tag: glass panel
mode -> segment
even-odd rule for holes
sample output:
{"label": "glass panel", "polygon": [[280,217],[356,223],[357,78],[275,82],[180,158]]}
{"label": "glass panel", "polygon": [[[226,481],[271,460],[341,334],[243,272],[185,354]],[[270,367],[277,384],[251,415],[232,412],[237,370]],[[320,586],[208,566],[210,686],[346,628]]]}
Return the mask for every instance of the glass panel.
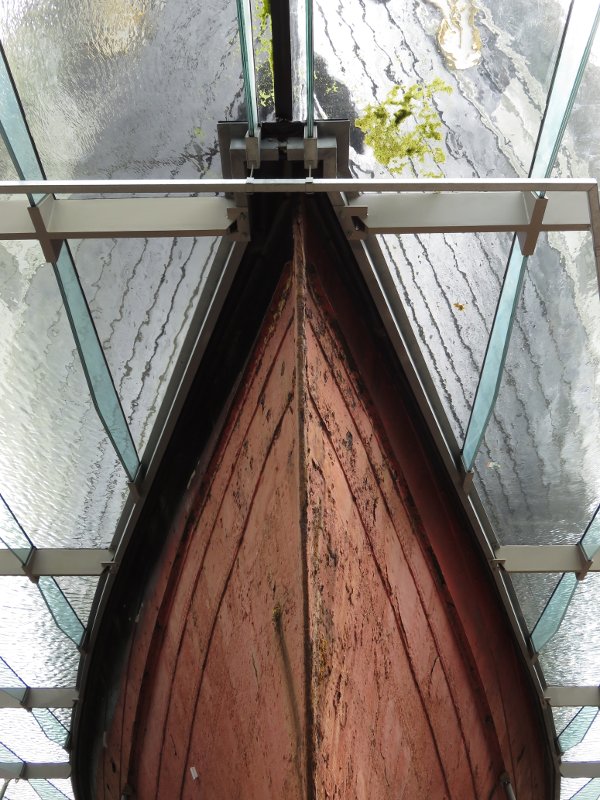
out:
{"label": "glass panel", "polygon": [[251,136],[256,136],[258,125],[258,110],[255,79],[252,22],[249,0],[236,0],[240,46],[242,63],[244,91],[248,121],[248,131]]}
{"label": "glass panel", "polygon": [[0,541],[5,547],[9,548],[24,565],[31,552],[33,546],[29,538],[21,526],[3,497],[0,494]]}
{"label": "glass panel", "polygon": [[582,548],[587,558],[591,560],[595,557],[600,547],[600,504],[596,509],[596,510],[592,519],[582,538],[581,543]]}
{"label": "glass panel", "polygon": [[476,487],[481,491],[487,511],[502,544],[558,544],[578,542],[589,523],[600,496],[600,357],[598,291],[591,237],[588,233],[554,233],[540,238],[535,255],[530,258],[496,406],[476,462]]}
{"label": "glass panel", "polygon": [[307,102],[307,113],[306,120],[307,136],[311,139],[314,135],[314,50],[313,27],[313,0],[305,0],[306,30],[306,80]]}
{"label": "glass panel", "polygon": [[43,800],[64,800],[65,798],[68,800],[68,796],[47,780],[42,780],[35,779],[30,780],[30,784],[38,796]]}
{"label": "glass panel", "polygon": [[3,139],[0,136],[0,180],[19,180],[19,176],[16,171]]}
{"label": "glass panel", "polygon": [[259,122],[270,121],[275,121],[274,67],[273,56],[272,24],[270,0],[251,0],[251,7],[252,27],[253,31],[256,96],[258,107]]}
{"label": "glass panel", "polygon": [[83,3],[78,0],[37,0],[33,3],[4,3],[0,5],[0,34],[47,176],[56,179],[94,177],[197,177],[207,173],[220,174],[216,130],[217,120],[244,118],[241,63],[235,4],[225,0],[203,5],[142,0],[133,4],[124,0],[115,0],[109,4]]}
{"label": "glass panel", "polygon": [[[600,685],[600,617],[597,613],[600,590],[600,573],[589,573],[585,580],[580,582],[559,630],[540,653],[539,658],[548,685]],[[599,757],[600,739],[593,758]]]}
{"label": "glass panel", "polygon": [[75,686],[79,657],[77,647],[57,627],[37,587],[28,578],[12,577],[0,577],[0,596],[2,600],[0,607],[0,652],[10,666],[28,686],[49,686],[70,687]]}
{"label": "glass panel", "polygon": [[215,252],[220,240],[204,238],[162,238],[158,239],[83,240],[70,242],[80,277],[107,360],[139,451],[143,451],[170,378],[178,362],[179,351],[208,276]]}
{"label": "glass panel", "polygon": [[590,707],[582,707],[565,728],[560,733],[558,739],[560,747],[563,753],[582,742],[591,726],[598,714],[599,709]]}
{"label": "glass panel", "polygon": [[21,179],[38,180],[44,179],[44,175],[38,161],[37,156],[32,144],[27,126],[22,114],[8,67],[4,51],[0,45],[0,134]]}
{"label": "glass panel", "polygon": [[0,657],[0,690],[0,695],[7,694],[16,699],[20,702],[24,699],[27,689],[26,685],[4,659]]}
{"label": "glass panel", "polygon": [[80,645],[84,634],[84,627],[74,611],[64,596],[54,578],[50,576],[41,576],[38,580],[38,586],[43,597],[58,627],[78,646]]}
{"label": "glass panel", "polygon": [[531,631],[535,626],[558,583],[561,576],[556,574],[534,573],[514,573],[509,576],[513,586],[528,629]]}
{"label": "glass panel", "polygon": [[457,438],[462,441],[474,396],[481,364],[483,360],[512,237],[508,234],[385,235],[377,237],[408,315],[423,356]]}
{"label": "glass panel", "polygon": [[98,577],[92,576],[66,576],[56,578],[56,582],[67,600],[72,607],[79,618],[85,623],[89,617],[96,588],[98,584]]}
{"label": "glass panel", "polygon": [[[590,52],[600,15],[600,9],[582,0],[578,0],[574,3],[569,19],[535,153],[530,172],[531,176],[547,176],[551,174],[554,163]],[[498,393],[514,317],[528,260],[521,254],[518,241],[515,237],[479,383],[463,449],[463,461],[466,469],[471,470]]]}
{"label": "glass panel", "polygon": [[70,252],[67,246],[63,246],[54,267],[56,276],[81,357],[85,373],[96,408],[121,461],[131,481],[134,481],[139,467],[139,459],[118,397],[108,367]]}
{"label": "glass panel", "polygon": [[43,262],[37,242],[0,242],[0,328],[3,334],[0,340],[0,470],[2,494],[33,543],[38,547],[73,546],[105,546],[111,541],[127,492],[127,479],[93,407],[65,311],[51,267]]}
{"label": "glass panel", "polygon": [[17,763],[21,761],[10,749],[0,742],[0,761],[7,763]]}
{"label": "glass panel", "polygon": [[32,713],[42,730],[49,739],[64,748],[66,744],[68,736],[68,731],[51,710],[44,708],[33,708]]}
{"label": "glass panel", "polygon": [[600,797],[600,779],[595,778],[589,781],[581,788],[570,796],[571,800],[598,800]]}
{"label": "glass panel", "polygon": [[68,759],[62,746],[46,736],[33,714],[23,709],[0,709],[0,738],[22,761],[55,762],[64,762]]}
{"label": "glass panel", "polygon": [[292,107],[294,120],[304,120],[307,116],[307,90],[306,61],[306,19],[305,0],[289,0],[290,18],[291,51],[292,71]]}
{"label": "glass panel", "polygon": [[[438,77],[454,89],[451,94],[436,92],[433,105],[442,118],[441,143],[447,160],[442,165],[426,164],[423,171],[439,170],[452,177],[525,175],[529,170],[552,73],[557,47],[560,41],[566,14],[565,4],[544,4],[543,13],[532,13],[529,0],[515,0],[511,3],[475,2],[449,5],[436,0],[415,5],[396,0],[378,4],[351,0],[334,7],[325,0],[316,0],[314,7],[315,67],[315,116],[349,117],[352,123],[371,105],[380,105],[394,86],[424,85]],[[386,174],[388,170],[377,162],[362,130],[354,129],[351,136],[353,173],[357,175]]]}
{"label": "glass panel", "polygon": [[537,623],[531,635],[531,641],[535,651],[540,652],[558,630],[563,620],[576,588],[577,584],[577,577],[572,573],[565,573],[560,580]]}

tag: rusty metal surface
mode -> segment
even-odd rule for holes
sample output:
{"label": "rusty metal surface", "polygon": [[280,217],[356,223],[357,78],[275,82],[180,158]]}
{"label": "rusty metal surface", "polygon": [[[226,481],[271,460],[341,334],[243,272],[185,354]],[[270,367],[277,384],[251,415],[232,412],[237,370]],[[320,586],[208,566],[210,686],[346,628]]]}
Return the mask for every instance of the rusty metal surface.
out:
{"label": "rusty metal surface", "polygon": [[485,578],[476,548],[418,436],[418,423],[401,397],[374,338],[356,316],[355,303],[327,262],[326,250],[299,218],[293,264],[284,274],[217,447],[205,472],[192,479],[154,581],[148,588],[115,711],[109,725],[97,787],[97,798],[119,800],[124,789],[145,800],[263,798],[503,798],[500,775],[508,771],[520,800],[548,797],[543,735],[525,674],[491,582]]}

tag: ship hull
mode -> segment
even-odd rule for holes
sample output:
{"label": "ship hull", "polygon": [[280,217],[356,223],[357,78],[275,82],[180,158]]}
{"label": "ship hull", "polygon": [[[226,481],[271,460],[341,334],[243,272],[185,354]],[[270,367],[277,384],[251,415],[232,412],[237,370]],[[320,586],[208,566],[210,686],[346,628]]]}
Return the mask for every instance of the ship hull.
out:
{"label": "ship hull", "polygon": [[96,797],[114,800],[128,793],[142,800],[304,798],[506,798],[504,781],[508,775],[519,800],[551,797],[551,774],[539,709],[487,566],[443,472],[378,320],[363,306],[305,208],[295,221],[293,261],[285,268],[218,436],[201,456],[167,536],[162,555],[144,599],[114,695],[96,771]]}

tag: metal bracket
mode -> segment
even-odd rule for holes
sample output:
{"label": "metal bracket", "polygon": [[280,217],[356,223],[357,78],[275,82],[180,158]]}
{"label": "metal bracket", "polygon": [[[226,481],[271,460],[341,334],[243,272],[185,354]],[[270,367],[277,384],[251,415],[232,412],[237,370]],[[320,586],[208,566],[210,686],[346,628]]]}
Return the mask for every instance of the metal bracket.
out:
{"label": "metal bracket", "polygon": [[579,557],[581,561],[581,569],[576,573],[576,577],[579,582],[585,579],[593,564],[593,560],[588,558],[582,545],[580,541],[577,544],[577,550]]}
{"label": "metal bracket", "polygon": [[319,161],[318,146],[318,133],[316,125],[314,128],[314,136],[308,137],[307,128],[305,125],[304,130],[304,165],[307,170],[317,169]]}
{"label": "metal bracket", "polygon": [[548,198],[544,196],[540,196],[534,193],[524,195],[524,200],[530,224],[529,228],[525,231],[518,231],[517,234],[522,256],[528,256],[533,255],[540,234],[544,216],[548,202]]}
{"label": "metal bracket", "polygon": [[258,126],[257,135],[255,136],[250,136],[249,132],[246,132],[245,137],[245,142],[246,162],[249,169],[256,169],[260,168],[261,160],[261,130]]}

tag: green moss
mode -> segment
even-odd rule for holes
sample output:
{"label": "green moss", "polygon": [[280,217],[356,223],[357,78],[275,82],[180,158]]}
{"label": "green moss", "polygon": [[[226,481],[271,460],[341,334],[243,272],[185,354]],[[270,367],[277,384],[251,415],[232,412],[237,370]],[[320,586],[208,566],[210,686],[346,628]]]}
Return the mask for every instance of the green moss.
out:
{"label": "green moss", "polygon": [[373,148],[376,159],[393,173],[399,174],[410,164],[417,174],[419,165],[434,164],[438,172],[429,171],[422,174],[426,177],[440,177],[442,173],[437,165],[443,163],[446,157],[442,148],[435,143],[442,141],[440,117],[432,102],[434,95],[441,93],[452,93],[452,88],[439,78],[434,78],[431,82],[423,84],[416,83],[408,87],[396,85],[392,88],[382,103],[378,105],[368,105],[363,115],[356,120],[355,125],[365,133],[365,142]]}
{"label": "green moss", "polygon": [[256,39],[255,57],[258,65],[257,70],[258,98],[261,106],[266,107],[274,104],[274,76],[273,49],[271,25],[271,0],[257,0],[256,6],[258,29],[255,33]]}

